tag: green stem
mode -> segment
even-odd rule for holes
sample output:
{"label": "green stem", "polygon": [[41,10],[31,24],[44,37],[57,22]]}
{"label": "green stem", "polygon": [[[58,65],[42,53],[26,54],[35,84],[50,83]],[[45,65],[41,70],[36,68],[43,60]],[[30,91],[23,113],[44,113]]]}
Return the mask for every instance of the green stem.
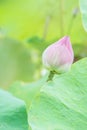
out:
{"label": "green stem", "polygon": [[46,40],[46,39],[48,32],[50,22],[51,18],[50,15],[46,17],[46,19],[44,27],[43,39]]}
{"label": "green stem", "polygon": [[65,35],[64,34],[64,1],[62,0],[60,0],[60,5],[59,3],[60,11],[60,26],[61,36]]}
{"label": "green stem", "polygon": [[56,71],[50,71],[50,73],[47,80],[48,81],[52,80],[54,76],[55,72]]}
{"label": "green stem", "polygon": [[78,8],[75,8],[72,15],[68,28],[67,33],[67,35],[70,35],[73,27],[74,25],[75,18],[77,17],[79,9],[78,11]]}

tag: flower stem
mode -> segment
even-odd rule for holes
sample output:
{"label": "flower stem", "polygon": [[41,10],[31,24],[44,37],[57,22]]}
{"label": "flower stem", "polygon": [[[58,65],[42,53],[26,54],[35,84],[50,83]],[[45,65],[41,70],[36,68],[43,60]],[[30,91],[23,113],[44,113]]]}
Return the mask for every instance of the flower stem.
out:
{"label": "flower stem", "polygon": [[48,81],[52,80],[55,73],[55,71],[50,71],[47,81]]}

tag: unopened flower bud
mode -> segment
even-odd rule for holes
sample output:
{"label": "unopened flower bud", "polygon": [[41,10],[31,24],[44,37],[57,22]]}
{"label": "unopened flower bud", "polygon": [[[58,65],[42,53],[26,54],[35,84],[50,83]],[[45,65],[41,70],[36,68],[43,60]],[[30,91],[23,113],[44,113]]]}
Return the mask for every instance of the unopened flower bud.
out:
{"label": "unopened flower bud", "polygon": [[61,73],[66,72],[70,69],[72,62],[73,64],[74,55],[72,47],[70,40],[71,39],[67,36],[64,37],[58,41],[51,45],[47,47],[43,53],[42,57],[43,65],[51,71],[56,71],[57,73]]}

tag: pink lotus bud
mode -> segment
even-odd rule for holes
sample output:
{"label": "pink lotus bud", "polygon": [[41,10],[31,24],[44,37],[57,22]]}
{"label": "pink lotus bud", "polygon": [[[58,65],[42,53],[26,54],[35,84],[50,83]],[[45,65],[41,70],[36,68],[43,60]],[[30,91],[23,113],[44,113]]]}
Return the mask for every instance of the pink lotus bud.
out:
{"label": "pink lotus bud", "polygon": [[58,41],[51,45],[47,47],[45,51],[43,53],[42,57],[43,65],[51,71],[55,71],[59,73],[67,72],[70,68],[72,63],[73,63],[74,57],[74,55],[72,47],[70,42],[70,38],[67,36],[64,37]]}

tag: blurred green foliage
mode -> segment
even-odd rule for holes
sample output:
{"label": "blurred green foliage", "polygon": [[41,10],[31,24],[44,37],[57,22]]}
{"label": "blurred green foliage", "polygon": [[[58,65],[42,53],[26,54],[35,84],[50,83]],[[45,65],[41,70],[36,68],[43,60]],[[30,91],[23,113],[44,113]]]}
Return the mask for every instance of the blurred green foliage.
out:
{"label": "blurred green foliage", "polygon": [[30,38],[33,36],[37,36],[43,39],[46,39],[47,41],[52,40],[56,38],[57,39],[63,36],[64,35],[70,35],[73,44],[74,43],[81,43],[86,41],[87,43],[86,34],[82,26],[81,19],[81,17],[79,9],[79,1],[77,0],[69,1],[71,0],[59,0],[61,1],[55,0],[18,0],[13,1],[11,0],[6,0],[2,1],[2,0],[0,2],[0,26],[4,33],[6,33],[7,36],[10,36],[14,38],[23,40],[29,38]]}
{"label": "blurred green foliage", "polygon": [[80,0],[80,7],[82,15],[82,19],[84,28],[87,32],[87,1],[85,0]]}
{"label": "blurred green foliage", "polygon": [[4,37],[0,38],[0,86],[4,86],[5,87],[9,85],[14,81],[17,80],[21,80],[22,82],[22,80],[26,82],[32,81],[38,79],[39,75],[40,75],[39,71],[37,73],[37,69],[39,70],[40,68],[39,61],[38,63],[38,58],[36,50],[35,51],[32,47],[32,51],[29,46],[25,44],[15,40],[8,38],[5,37],[3,38]]}
{"label": "blurred green foliage", "polygon": [[35,97],[39,92],[41,88],[43,85],[44,84],[45,84],[48,78],[48,74],[46,75],[44,77],[39,80],[35,82],[29,83],[20,82],[18,81],[13,83],[9,88],[9,92],[10,92],[15,96],[19,98],[20,98],[26,102],[27,108],[28,110],[32,102]]}

